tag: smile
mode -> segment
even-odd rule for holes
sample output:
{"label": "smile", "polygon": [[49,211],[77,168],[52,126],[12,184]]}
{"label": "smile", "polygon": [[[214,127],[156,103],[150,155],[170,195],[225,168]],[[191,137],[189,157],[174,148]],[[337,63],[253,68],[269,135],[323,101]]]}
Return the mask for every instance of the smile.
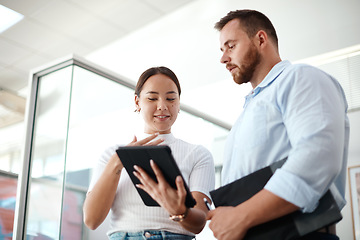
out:
{"label": "smile", "polygon": [[164,119],[170,117],[166,115],[160,115],[158,116],[154,116],[157,118]]}

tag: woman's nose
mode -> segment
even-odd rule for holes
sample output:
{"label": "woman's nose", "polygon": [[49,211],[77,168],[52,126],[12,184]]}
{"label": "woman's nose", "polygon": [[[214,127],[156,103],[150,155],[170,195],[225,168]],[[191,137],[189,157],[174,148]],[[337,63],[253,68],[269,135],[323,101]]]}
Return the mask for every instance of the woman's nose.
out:
{"label": "woman's nose", "polygon": [[163,101],[159,101],[157,108],[159,110],[167,110],[167,106],[165,102]]}

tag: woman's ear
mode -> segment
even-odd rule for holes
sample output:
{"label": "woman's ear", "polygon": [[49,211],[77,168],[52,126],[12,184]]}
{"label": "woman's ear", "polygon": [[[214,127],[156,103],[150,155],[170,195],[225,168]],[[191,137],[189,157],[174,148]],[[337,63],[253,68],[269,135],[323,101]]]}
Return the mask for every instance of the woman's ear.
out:
{"label": "woman's ear", "polygon": [[139,98],[136,94],[134,99],[136,110],[134,111],[139,112],[140,111],[139,100]]}

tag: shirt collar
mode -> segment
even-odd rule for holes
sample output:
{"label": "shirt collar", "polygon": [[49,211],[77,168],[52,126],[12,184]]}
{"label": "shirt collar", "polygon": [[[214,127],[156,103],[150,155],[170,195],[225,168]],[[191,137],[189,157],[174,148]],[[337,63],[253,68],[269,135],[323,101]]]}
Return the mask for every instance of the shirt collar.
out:
{"label": "shirt collar", "polygon": [[255,89],[258,88],[264,88],[271,84],[282,72],[287,66],[291,64],[289,61],[285,60],[278,63],[274,66],[266,76],[264,79]]}
{"label": "shirt collar", "polygon": [[282,72],[287,66],[291,64],[289,61],[285,60],[278,63],[273,67],[260,84],[250,91],[250,93],[246,96],[245,97],[245,101],[244,108],[245,108],[249,101],[262,91],[265,88],[271,84]]}

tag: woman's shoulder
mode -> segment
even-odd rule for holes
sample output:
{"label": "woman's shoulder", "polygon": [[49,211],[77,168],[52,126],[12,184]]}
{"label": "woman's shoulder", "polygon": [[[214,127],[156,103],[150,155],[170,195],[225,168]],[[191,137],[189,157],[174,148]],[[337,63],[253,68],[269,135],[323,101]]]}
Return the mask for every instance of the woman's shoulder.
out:
{"label": "woman's shoulder", "polygon": [[107,162],[111,156],[115,153],[116,149],[120,147],[121,146],[123,145],[120,144],[115,144],[113,145],[108,147],[101,153],[100,157],[100,161],[104,161]]}
{"label": "woman's shoulder", "polygon": [[182,149],[182,151],[185,151],[190,154],[200,154],[211,155],[210,151],[204,146],[200,144],[192,143],[186,141],[181,139],[176,139],[175,146],[176,144],[177,148]]}

